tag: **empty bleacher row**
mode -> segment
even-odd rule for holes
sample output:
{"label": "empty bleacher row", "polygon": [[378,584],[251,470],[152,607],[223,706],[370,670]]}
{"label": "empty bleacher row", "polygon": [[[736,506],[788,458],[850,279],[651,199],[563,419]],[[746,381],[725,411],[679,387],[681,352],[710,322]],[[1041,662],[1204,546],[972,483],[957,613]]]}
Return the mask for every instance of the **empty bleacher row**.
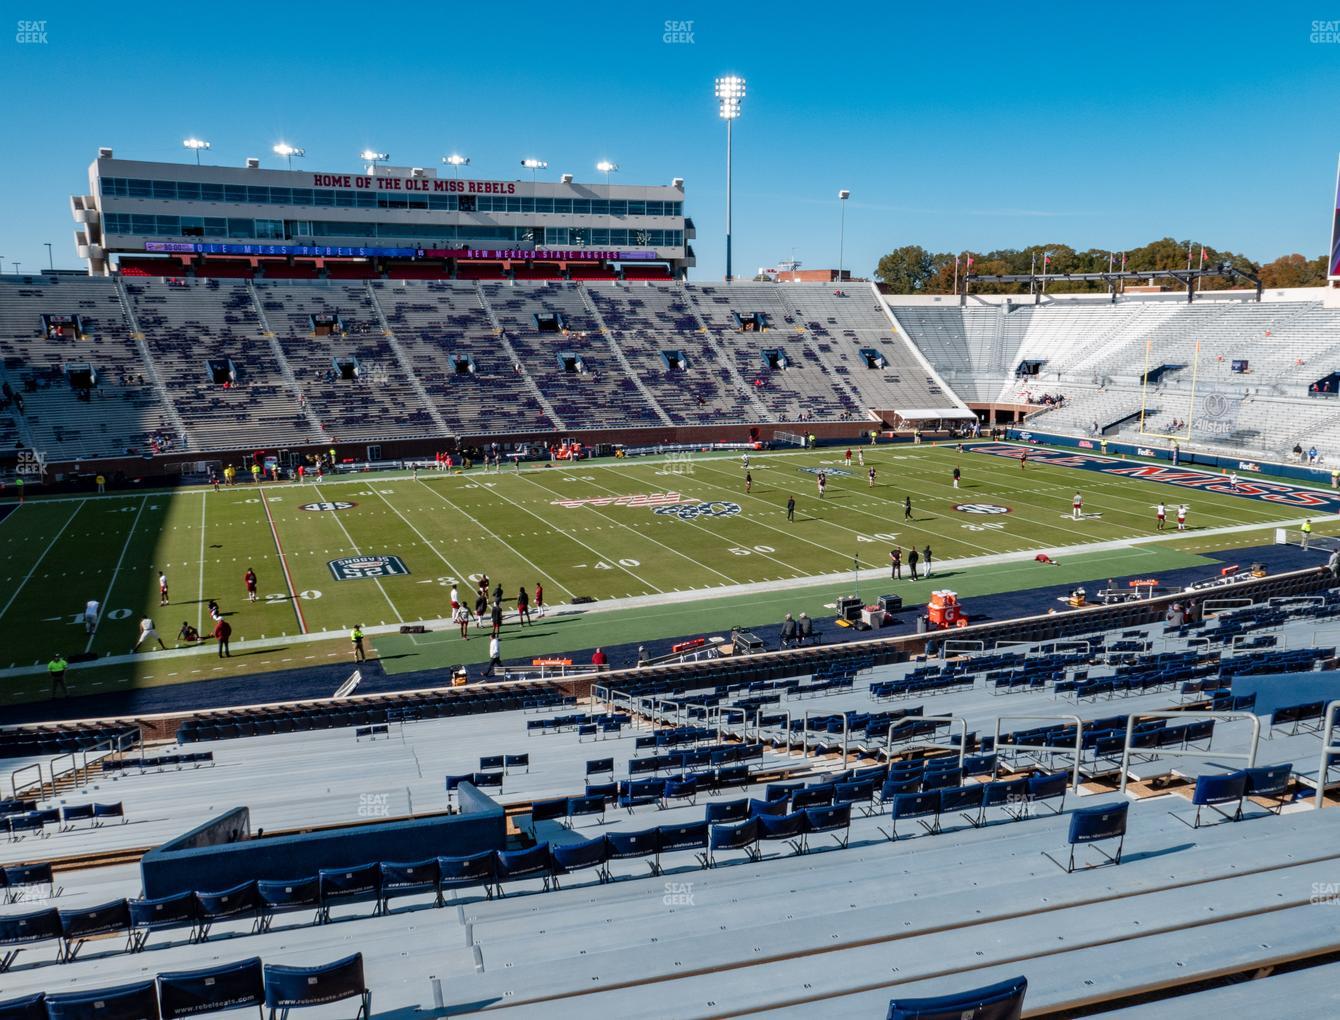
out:
{"label": "empty bleacher row", "polygon": [[[666,281],[284,280],[141,276],[109,279],[58,275],[8,278],[0,289],[0,347],[6,383],[24,395],[24,407],[6,410],[16,438],[26,433],[52,458],[68,459],[178,450],[202,451],[422,438],[433,435],[539,430],[769,422],[867,420],[872,412],[959,408],[865,287],[838,296],[820,285],[702,287]],[[82,334],[45,335],[42,314],[80,315]],[[87,401],[72,387],[69,373],[87,365],[97,376]],[[743,319],[766,324],[745,333]]]}
{"label": "empty bleacher row", "polygon": [[[1340,311],[1319,300],[1204,300],[1193,302],[1136,298],[1118,302],[1057,300],[1037,305],[901,305],[894,299],[890,307],[907,334],[964,400],[1010,404],[1037,402],[1044,394],[1065,396],[1065,405],[1037,413],[1028,420],[1035,428],[1069,434],[1091,434],[1095,424],[1111,437],[1138,433],[1137,412],[1146,409],[1148,431],[1170,431],[1169,422],[1200,418],[1207,393],[1224,397],[1235,410],[1230,419],[1194,424],[1197,445],[1226,450],[1247,449],[1283,457],[1297,442],[1324,450],[1340,448],[1340,414],[1328,398],[1336,396],[1334,385],[1320,386],[1340,368]],[[1152,374],[1147,388],[1141,384],[1146,365]]]}

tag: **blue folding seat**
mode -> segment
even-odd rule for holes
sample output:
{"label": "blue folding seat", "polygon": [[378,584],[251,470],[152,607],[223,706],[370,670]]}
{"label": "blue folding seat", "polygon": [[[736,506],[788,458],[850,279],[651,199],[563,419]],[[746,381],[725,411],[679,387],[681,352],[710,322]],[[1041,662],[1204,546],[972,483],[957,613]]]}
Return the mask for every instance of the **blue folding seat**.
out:
{"label": "blue folding seat", "polygon": [[603,824],[606,805],[606,799],[602,796],[585,796],[568,798],[566,805],[566,814],[570,824],[572,818],[584,816],[599,816],[597,821]]}
{"label": "blue folding seat", "polygon": [[900,998],[890,1001],[886,1020],[1020,1020],[1028,980],[1021,976],[989,986],[941,996],[922,998]]}
{"label": "blue folding seat", "polygon": [[374,862],[349,868],[320,869],[318,876],[320,887],[320,910],[317,923],[326,923],[330,918],[330,907],[340,902],[369,901],[374,902],[374,915],[379,914],[382,906],[381,887],[381,870],[378,863]]}
{"label": "blue folding seat", "polygon": [[705,821],[659,826],[657,830],[657,851],[653,873],[659,874],[661,870],[660,854],[682,850],[701,850],[704,852],[694,855],[702,866],[707,867],[707,857],[706,853],[709,837],[709,823]]}
{"label": "blue folding seat", "polygon": [[824,784],[800,789],[793,792],[790,801],[792,810],[800,810],[812,807],[831,805],[834,801],[836,787],[832,784]]}
{"label": "blue folding seat", "polygon": [[[835,789],[833,803],[844,803],[861,808],[864,815],[869,816],[873,803],[876,781],[873,777],[866,780],[848,782],[836,784]],[[793,808],[801,806],[795,805],[793,800]]]}
{"label": "blue folding seat", "polygon": [[306,878],[294,880],[257,880],[257,890],[261,904],[258,931],[263,932],[270,931],[275,914],[307,910],[313,911],[313,924],[321,921],[321,885],[318,876],[311,876]]}
{"label": "blue folding seat", "polygon": [[807,819],[806,830],[809,835],[825,833],[831,834],[841,848],[846,848],[848,844],[852,804],[848,803],[839,803],[831,805],[807,807],[803,809]]}
{"label": "blue folding seat", "polygon": [[90,820],[94,819],[94,805],[90,803],[76,805],[67,805],[61,808],[61,818],[62,828],[67,829],[72,828],[75,821]]}
{"label": "blue folding seat", "polygon": [[1059,803],[1051,807],[1051,813],[1058,814],[1062,812],[1067,791],[1071,781],[1071,775],[1066,772],[1053,773],[1033,776],[1028,779],[1028,801],[1030,810],[1040,803],[1059,799]]}
{"label": "blue folding seat", "polygon": [[743,788],[747,786],[750,780],[750,771],[748,765],[738,765],[718,766],[715,770],[715,783],[718,788],[737,785]]}
{"label": "blue folding seat", "polygon": [[381,880],[382,912],[388,912],[390,899],[396,896],[411,895],[427,891],[433,891],[436,905],[441,905],[440,880],[440,871],[437,858],[430,858],[421,861],[411,862],[380,862]]}
{"label": "blue folding seat", "polygon": [[116,818],[121,818],[123,825],[126,821],[122,802],[113,803],[96,803],[92,806],[96,825],[105,824],[105,819]]}
{"label": "blue folding seat", "polygon": [[609,852],[607,840],[603,834],[594,838],[574,843],[560,844],[549,844],[552,883],[557,889],[559,875],[571,873],[588,868],[596,868],[601,882],[609,881],[605,868]]}
{"label": "blue folding seat", "polygon": [[262,906],[256,881],[250,880],[227,889],[215,892],[196,892],[199,922],[197,938],[201,941],[207,941],[212,924],[218,921],[249,918],[259,919],[259,911]]}
{"label": "blue folding seat", "polygon": [[0,975],[8,970],[23,947],[45,941],[58,940],[57,961],[63,960],[66,954],[60,912],[53,907],[29,913],[0,915]]}
{"label": "blue folding seat", "polygon": [[568,814],[569,798],[560,797],[533,801],[531,807],[531,814],[532,822],[536,822],[557,819],[565,819]]}
{"label": "blue folding seat", "polygon": [[664,781],[659,779],[653,779],[634,780],[621,783],[621,790],[618,800],[618,806],[623,807],[631,814],[634,807],[660,803],[664,788]]}
{"label": "blue folding seat", "polygon": [[479,759],[479,771],[485,771],[499,770],[504,768],[504,755],[497,755],[481,756]]}
{"label": "blue folding seat", "polygon": [[590,797],[600,797],[605,800],[607,804],[617,800],[618,792],[618,784],[613,782],[596,784],[587,783],[585,787],[585,796]]}
{"label": "blue folding seat", "polygon": [[235,1009],[256,1007],[260,1016],[264,1000],[264,986],[262,964],[259,956],[198,970],[159,973],[158,978],[159,1001],[163,1020],[172,1020]]}
{"label": "blue folding seat", "polygon": [[198,920],[198,902],[194,893],[188,891],[162,897],[130,900],[128,904],[131,923],[131,951],[141,950],[152,932],[177,928],[187,928],[191,931],[187,939],[194,940],[194,930]]}
{"label": "blue folding seat", "polygon": [[297,967],[267,964],[263,968],[265,1003],[270,1012],[271,1020],[286,1020],[290,1009],[329,1003],[356,997],[360,999],[360,1007],[352,1020],[369,1020],[371,1013],[371,996],[364,979],[362,953],[357,953],[332,963],[314,967]]}
{"label": "blue folding seat", "polygon": [[802,854],[806,851],[805,839],[808,828],[808,817],[803,810],[781,815],[761,814],[754,819],[758,822],[758,840],[784,840],[790,845],[794,854]]}
{"label": "blue folding seat", "polygon": [[45,886],[48,898],[56,896],[60,890],[55,886],[52,865],[48,862],[24,865],[13,865],[3,869],[4,879],[3,884],[7,891],[8,902],[16,902],[23,895],[22,890],[32,886]]}
{"label": "blue folding seat", "polygon": [[784,802],[796,791],[804,788],[804,784],[800,782],[787,782],[785,783],[770,783],[765,788],[765,801],[772,802],[780,800]]}
{"label": "blue folding seat", "polygon": [[501,770],[494,772],[475,772],[469,781],[478,789],[493,789],[502,790],[504,778],[504,774]]}
{"label": "blue folding seat", "polygon": [[942,767],[933,769],[928,768],[922,778],[922,791],[932,791],[960,785],[962,781],[962,771],[956,767]]}
{"label": "blue folding seat", "polygon": [[980,784],[949,788],[940,790],[940,808],[935,823],[935,832],[942,831],[942,824],[950,813],[957,812],[972,825],[976,826],[981,814],[982,788]]}
{"label": "blue folding seat", "polygon": [[45,1003],[45,993],[41,992],[16,999],[12,999],[0,1002],[0,1020],[47,1020],[47,1013]]}
{"label": "blue folding seat", "polygon": [[126,932],[128,939],[125,949],[131,948],[132,941],[130,937],[131,921],[127,901],[123,898],[87,908],[60,911],[62,932],[65,945],[64,956],[66,961],[74,959],[87,939]]}
{"label": "blue folding seat", "polygon": [[[898,794],[893,799],[890,806],[890,828],[888,832],[880,829],[892,842],[899,838],[896,829],[899,819],[917,819],[928,833],[937,831],[940,806],[939,790],[926,792]],[[924,821],[925,817],[932,819],[929,823]]]}
{"label": "blue folding seat", "polygon": [[788,803],[786,799],[760,801],[752,797],[749,801],[749,812],[751,817],[758,817],[763,815],[778,816],[786,814]]}
{"label": "blue folding seat", "polygon": [[920,773],[910,778],[899,778],[891,777],[884,782],[880,790],[879,801],[881,808],[899,794],[919,792],[921,782]]}
{"label": "blue folding seat", "polygon": [[982,785],[981,809],[976,824],[980,826],[987,823],[987,811],[995,807],[1002,808],[1007,816],[1012,820],[1018,821],[1025,817],[1028,811],[1029,781],[1026,776],[1014,779],[993,781]]}
{"label": "blue folding seat", "polygon": [[504,895],[503,882],[533,877],[542,877],[545,890],[550,888],[551,867],[550,862],[549,843],[541,842],[532,847],[511,851],[495,851],[497,862],[496,866],[495,885],[499,895]]}
{"label": "blue folding seat", "polygon": [[[1193,821],[1189,823],[1193,828],[1200,828],[1202,810],[1207,807],[1228,821],[1237,821],[1241,819],[1243,802],[1246,792],[1248,779],[1246,771],[1235,771],[1230,773],[1201,775],[1197,779],[1192,798],[1192,804],[1196,809]],[[1220,804],[1233,805],[1228,811],[1219,808]],[[1170,812],[1180,820],[1186,821],[1174,812]]]}
{"label": "blue folding seat", "polygon": [[1068,861],[1064,864],[1050,853],[1044,850],[1043,855],[1070,873],[1074,871],[1076,847],[1115,839],[1119,842],[1114,856],[1098,846],[1093,847],[1107,862],[1116,865],[1120,863],[1127,823],[1130,801],[1116,804],[1100,805],[1077,809],[1071,815],[1067,841],[1069,850]]}
{"label": "blue folding seat", "polygon": [[503,762],[504,771],[522,768],[529,773],[529,753],[523,753],[521,754],[510,754],[504,755]]}
{"label": "blue folding seat", "polygon": [[1276,815],[1281,813],[1283,805],[1288,802],[1288,793],[1293,771],[1292,763],[1255,767],[1244,770],[1246,777],[1245,796],[1274,801],[1274,805],[1267,810]]}
{"label": "blue folding seat", "polygon": [[749,816],[749,798],[740,798],[735,800],[727,801],[710,802],[706,805],[705,820],[709,823],[732,822],[746,820]]}
{"label": "blue folding seat", "polygon": [[614,770],[614,758],[606,758],[596,759],[587,761],[585,775],[588,776],[602,774],[612,774]]}
{"label": "blue folding seat", "polygon": [[[657,828],[623,833],[606,833],[609,861],[654,856],[659,852],[659,833]],[[654,875],[656,869],[655,860],[646,862]]]}
{"label": "blue folding seat", "polygon": [[696,776],[690,775],[680,779],[668,779],[663,783],[662,796],[663,801],[676,800],[688,800],[691,805],[695,803],[698,790],[698,781]]}
{"label": "blue folding seat", "polygon": [[492,898],[492,888],[496,875],[496,853],[490,849],[468,855],[438,857],[441,889],[456,889],[482,886],[487,897]]}
{"label": "blue folding seat", "polygon": [[159,1020],[160,1015],[155,981],[151,980],[105,989],[48,995],[45,1001],[48,1020]]}

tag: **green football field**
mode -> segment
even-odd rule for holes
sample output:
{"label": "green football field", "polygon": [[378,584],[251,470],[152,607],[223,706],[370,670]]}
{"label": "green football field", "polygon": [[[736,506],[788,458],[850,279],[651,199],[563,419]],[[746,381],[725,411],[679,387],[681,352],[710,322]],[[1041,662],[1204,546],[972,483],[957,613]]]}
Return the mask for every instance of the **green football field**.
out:
{"label": "green football field", "polygon": [[[56,653],[125,656],[134,644],[140,619],[149,616],[170,648],[183,621],[209,632],[206,602],[217,598],[233,627],[234,652],[258,641],[335,639],[355,623],[371,628],[445,618],[453,579],[465,595],[481,572],[502,586],[510,606],[519,588],[543,583],[550,606],[585,596],[600,602],[650,596],[625,605],[643,609],[672,592],[700,592],[704,600],[734,594],[735,586],[768,581],[758,591],[799,588],[816,576],[887,567],[890,547],[932,547],[936,562],[1147,537],[1154,532],[1153,505],[1188,501],[1190,530],[1179,547],[1191,551],[1271,541],[1268,529],[1228,535],[1222,529],[1300,519],[1298,508],[1040,464],[1023,472],[1011,461],[947,446],[866,447],[847,475],[838,449],[751,454],[752,492],[746,492],[740,455],[699,456],[684,464],[649,458],[483,472],[340,476],[315,485],[287,483],[31,500],[0,522],[0,669],[33,667]],[[81,614],[90,598],[104,606],[97,628],[88,635]],[[242,582],[248,566],[259,575],[261,599],[248,604]],[[1070,499],[1077,488],[1084,493],[1086,519],[1071,520]],[[169,577],[170,605],[159,607],[158,571]],[[830,470],[826,497],[819,499],[813,470]],[[787,496],[797,499],[795,521],[786,520]],[[960,490],[950,483],[955,466],[963,471]],[[904,499],[912,498],[912,520],[904,520]],[[878,473],[873,488],[864,474],[872,465]]]}

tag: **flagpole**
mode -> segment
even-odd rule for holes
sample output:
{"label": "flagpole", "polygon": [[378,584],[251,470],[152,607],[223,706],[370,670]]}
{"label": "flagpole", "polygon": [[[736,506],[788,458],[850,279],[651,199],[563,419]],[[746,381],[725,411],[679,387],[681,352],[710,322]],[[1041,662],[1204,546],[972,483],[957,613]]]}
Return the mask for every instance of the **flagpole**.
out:
{"label": "flagpole", "polygon": [[953,292],[954,296],[958,296],[958,282],[960,258],[962,256],[955,256],[954,273],[954,279]]}

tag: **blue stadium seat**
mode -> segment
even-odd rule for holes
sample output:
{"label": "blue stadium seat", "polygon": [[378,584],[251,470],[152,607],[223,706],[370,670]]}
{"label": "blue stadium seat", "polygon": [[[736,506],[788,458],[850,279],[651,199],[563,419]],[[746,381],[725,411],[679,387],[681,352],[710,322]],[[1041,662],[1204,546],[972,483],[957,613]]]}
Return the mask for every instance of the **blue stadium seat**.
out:
{"label": "blue stadium seat", "polygon": [[441,905],[440,880],[440,868],[437,858],[431,858],[415,862],[380,862],[381,880],[382,912],[389,910],[389,900],[395,896],[410,895],[427,891],[433,891],[436,905]]}
{"label": "blue stadium seat", "polygon": [[262,963],[258,956],[222,965],[190,971],[165,972],[158,975],[160,1008],[163,1020],[170,1020],[255,1006],[262,1017],[265,994]]}
{"label": "blue stadium seat", "polygon": [[850,833],[851,803],[841,803],[836,805],[807,807],[803,809],[807,819],[806,829],[809,835],[825,833],[832,835],[842,849],[847,847]]}
{"label": "blue stadium seat", "polygon": [[609,851],[605,836],[601,835],[591,839],[569,844],[549,844],[553,886],[558,887],[558,876],[589,868],[597,868],[600,882],[609,881],[605,868]]}
{"label": "blue stadium seat", "polygon": [[1130,803],[1123,802],[1115,805],[1098,805],[1078,809],[1072,813],[1067,841],[1069,849],[1068,861],[1064,864],[1045,850],[1043,854],[1069,873],[1074,872],[1076,846],[1093,844],[1114,839],[1119,840],[1115,854],[1109,854],[1100,847],[1093,847],[1107,862],[1116,865],[1120,864]]}
{"label": "blue stadium seat", "polygon": [[541,842],[532,847],[513,851],[497,851],[495,886],[500,896],[505,895],[502,884],[506,881],[535,877],[542,877],[545,890],[550,888],[550,862],[549,843]]}
{"label": "blue stadium seat", "polygon": [[45,1003],[45,993],[40,993],[0,1002],[0,1020],[47,1020],[47,1013]]}
{"label": "blue stadium seat", "polygon": [[747,820],[734,824],[718,824],[711,827],[709,842],[708,867],[716,866],[716,856],[717,851],[736,850],[743,850],[751,861],[758,859],[759,826],[757,817],[752,817]]}
{"label": "blue stadium seat", "polygon": [[1293,769],[1292,763],[1250,768],[1244,770],[1247,778],[1245,793],[1247,797],[1271,800],[1275,802],[1268,810],[1275,815],[1280,814],[1284,805],[1288,802],[1289,790]]}
{"label": "blue stadium seat", "polygon": [[127,901],[123,898],[95,906],[76,910],[60,910],[62,931],[65,944],[64,958],[68,961],[75,957],[86,940],[112,934],[126,933],[128,937],[126,949],[130,949],[134,939],[130,939],[131,919]]}
{"label": "blue stadium seat", "polygon": [[704,821],[672,825],[664,825],[657,828],[657,851],[653,873],[657,874],[661,872],[661,854],[683,850],[701,850],[705,853],[695,855],[701,865],[706,867],[706,853],[709,837],[709,823]]}
{"label": "blue stadium seat", "polygon": [[270,1020],[286,1020],[290,1009],[320,1005],[356,997],[360,999],[359,1010],[350,1020],[369,1020],[371,1013],[371,996],[364,979],[362,953],[355,954],[329,964],[313,967],[297,967],[267,964],[263,968],[265,1003],[270,1012]]}
{"label": "blue stadium seat", "polygon": [[744,820],[749,817],[749,798],[740,798],[735,800],[710,802],[706,804],[705,819],[708,823],[735,822]]}
{"label": "blue stadium seat", "polygon": [[1028,798],[1030,810],[1036,805],[1048,801],[1059,799],[1059,803],[1050,808],[1052,814],[1060,814],[1064,807],[1064,803],[1071,779],[1070,774],[1065,772],[1032,776],[1028,780]]}
{"label": "blue stadium seat", "polygon": [[601,796],[570,797],[566,801],[566,814],[570,825],[573,818],[584,816],[599,816],[598,821],[603,823],[606,805],[606,799]]}
{"label": "blue stadium seat", "polygon": [[321,885],[317,875],[295,880],[259,880],[256,885],[261,904],[258,931],[265,932],[270,930],[275,914],[298,911],[309,910],[313,911],[313,923],[319,922],[321,914]]}
{"label": "blue stadium seat", "polygon": [[782,840],[787,842],[794,854],[803,854],[806,849],[805,839],[808,829],[808,818],[804,810],[781,815],[761,814],[756,817],[758,825],[758,837],[760,841],[771,840]]}
{"label": "blue stadium seat", "polygon": [[193,939],[198,917],[198,902],[194,893],[189,891],[158,898],[149,898],[129,901],[128,905],[131,921],[131,951],[141,950],[152,932],[184,927],[191,930],[189,938]]}
{"label": "blue stadium seat", "polygon": [[[621,833],[610,832],[606,834],[609,861],[649,857],[655,857],[659,848],[659,834],[656,828],[633,832]],[[649,861],[648,866],[654,874],[657,866],[654,861]]]}
{"label": "blue stadium seat", "polygon": [[901,998],[890,1001],[886,1020],[1020,1020],[1027,986],[1027,978],[1020,976],[989,986],[941,996],[926,998]]}
{"label": "blue stadium seat", "polygon": [[112,988],[46,996],[47,1020],[159,1020],[160,1015],[155,981],[150,980]]}
{"label": "blue stadium seat", "polygon": [[496,875],[496,856],[493,850],[485,850],[474,854],[459,856],[439,856],[440,889],[456,889],[483,886],[487,897],[492,898],[492,888]]}
{"label": "blue stadium seat", "polygon": [[[1201,775],[1197,779],[1192,798],[1192,804],[1196,809],[1193,819],[1189,824],[1195,829],[1201,826],[1202,809],[1207,808],[1229,821],[1237,821],[1241,819],[1243,802],[1246,792],[1248,779],[1246,771],[1235,771],[1230,773]],[[1221,804],[1233,805],[1231,809],[1225,810],[1219,808]],[[1170,812],[1174,816],[1185,822],[1176,812]]]}
{"label": "blue stadium seat", "polygon": [[21,898],[25,889],[34,886],[46,886],[46,897],[53,898],[58,895],[60,890],[55,886],[53,871],[50,863],[43,863],[9,866],[3,869],[8,902],[15,902]]}
{"label": "blue stadium seat", "polygon": [[350,868],[319,869],[320,907],[317,923],[327,923],[330,919],[330,909],[334,904],[342,902],[363,902],[370,901],[374,903],[374,915],[380,914],[382,905],[380,864],[374,862]]}
{"label": "blue stadium seat", "polygon": [[65,953],[60,913],[55,907],[24,914],[0,915],[0,975],[8,970],[24,947],[45,941],[56,940],[59,944],[57,948],[57,961],[63,960]]}
{"label": "blue stadium seat", "polygon": [[[901,819],[917,819],[929,834],[937,831],[939,822],[940,798],[938,789],[926,792],[898,794],[893,799],[890,806],[890,828],[886,833],[881,827],[880,831],[891,841],[896,841],[899,837],[897,833],[897,822]],[[923,821],[930,817],[930,822]]]}
{"label": "blue stadium seat", "polygon": [[256,881],[252,880],[218,892],[196,892],[199,921],[197,938],[201,941],[207,941],[211,926],[218,921],[253,918],[258,928],[260,911],[262,906]]}

